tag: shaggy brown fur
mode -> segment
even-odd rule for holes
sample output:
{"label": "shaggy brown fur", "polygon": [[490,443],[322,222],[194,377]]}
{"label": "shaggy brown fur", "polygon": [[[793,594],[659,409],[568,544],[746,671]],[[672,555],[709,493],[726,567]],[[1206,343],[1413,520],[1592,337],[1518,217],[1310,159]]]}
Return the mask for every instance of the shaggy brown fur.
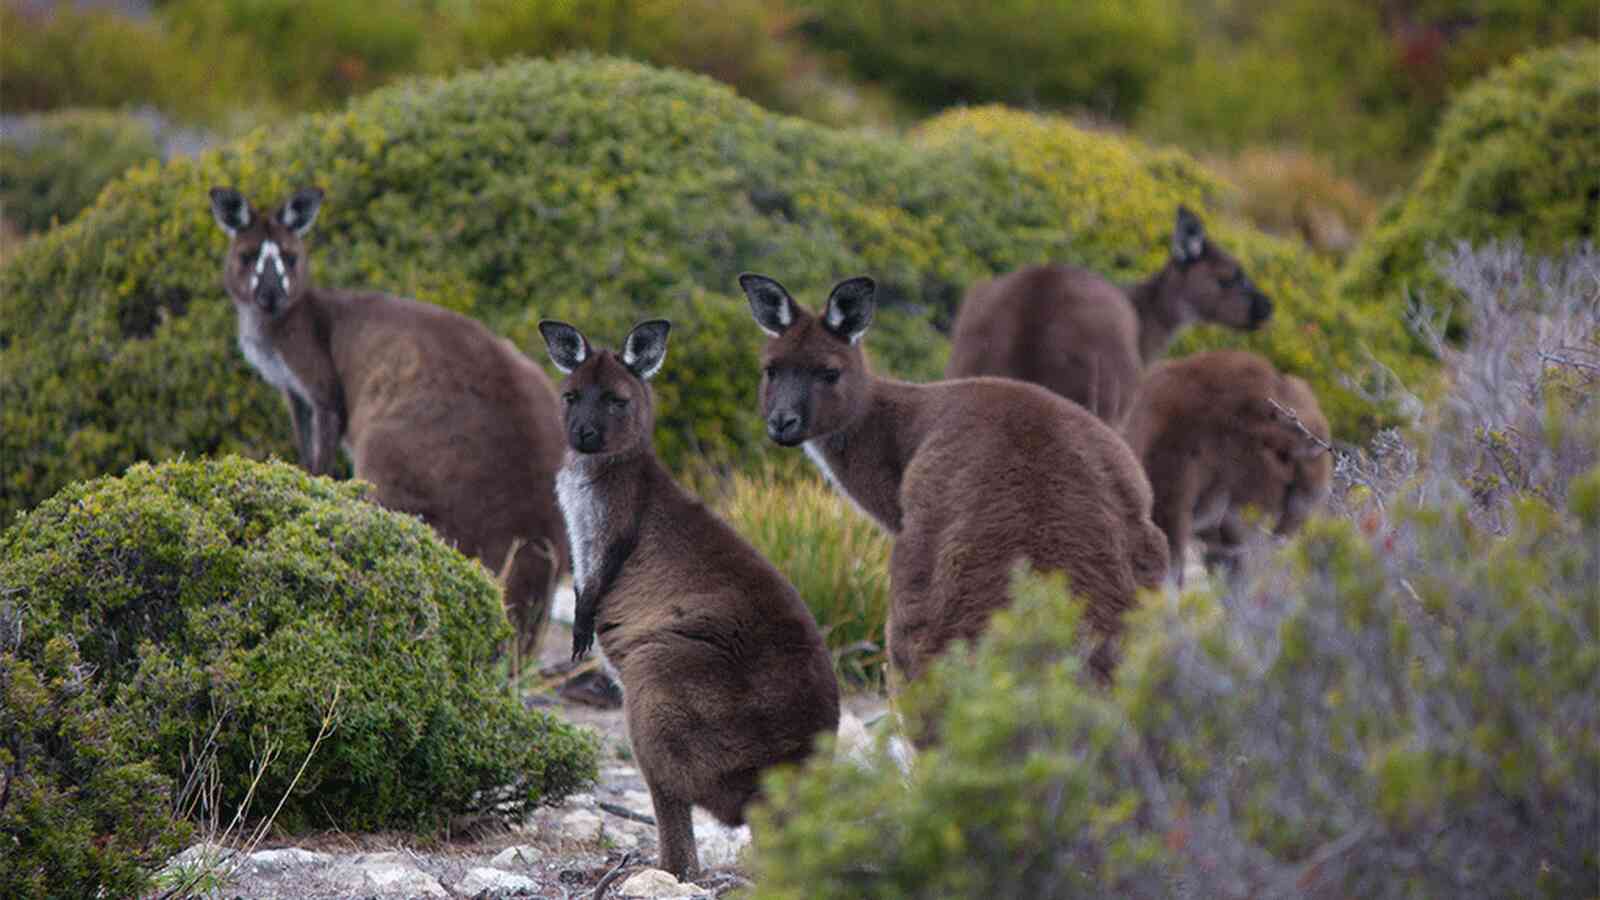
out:
{"label": "shaggy brown fur", "polygon": [[[1299,378],[1280,374],[1266,359],[1244,351],[1215,351],[1157,364],[1147,374],[1124,433],[1143,463],[1154,492],[1154,520],[1168,536],[1172,571],[1181,583],[1185,546],[1192,535],[1205,545],[1207,566],[1234,566],[1245,526],[1241,511],[1253,506],[1275,521],[1275,534],[1284,535],[1296,531],[1328,492],[1332,473],[1328,424],[1309,386]],[[1270,402],[1293,412],[1315,440]]]}
{"label": "shaggy brown fur", "polygon": [[286,396],[302,465],[314,474],[329,474],[342,444],[353,460],[355,476],[373,483],[375,499],[385,507],[418,515],[458,548],[503,576],[505,597],[522,658],[534,657],[548,612],[551,589],[567,553],[565,533],[553,490],[562,447],[555,393],[546,374],[511,345],[471,319],[437,307],[387,295],[323,289],[312,285],[303,239],[321,204],[320,190],[301,190],[270,217],[257,213],[236,190],[212,190],[213,214],[233,237],[224,266],[224,282],[237,311],[239,344],[249,363]]}
{"label": "shaggy brown fur", "polygon": [[1207,239],[1199,219],[1180,206],[1170,260],[1158,274],[1125,290],[1086,269],[1065,265],[1031,265],[970,288],[957,317],[946,377],[1001,376],[1039,384],[1083,406],[1117,428],[1128,414],[1143,367],[1161,355],[1179,329],[1195,319],[1252,331],[1270,317],[1272,306],[1233,259]]}
{"label": "shaggy brown fur", "polygon": [[569,447],[557,489],[573,542],[578,599],[573,656],[582,656],[596,632],[604,653],[620,674],[633,753],[651,794],[659,833],[661,867],[684,879],[693,877],[698,867],[690,807],[698,804],[729,825],[742,824],[747,806],[759,796],[759,777],[768,767],[805,760],[818,735],[837,730],[840,698],[829,655],[811,613],[789,582],[739,535],[675,483],[654,454],[650,438],[654,422],[653,398],[645,380],[662,365],[668,324],[658,319],[634,328],[620,354],[591,348],[576,328],[548,321],[540,325],[556,365],[569,373],[561,385]]}
{"label": "shaggy brown fur", "polygon": [[1074,591],[1088,598],[1087,619],[1103,639],[1090,662],[1106,678],[1115,659],[1110,642],[1139,588],[1158,585],[1166,571],[1166,543],[1150,518],[1151,492],[1137,461],[1116,433],[1079,406],[1031,384],[981,377],[916,386],[871,374],[858,342],[873,317],[874,289],[870,278],[847,279],[835,288],[821,317],[805,311],[773,279],[747,274],[740,278],[757,321],[772,336],[762,350],[761,408],[770,438],[785,446],[802,445],[831,481],[896,538],[891,557],[890,659],[899,676],[915,680],[952,641],[979,637],[993,611],[1009,603],[1009,574],[1019,560],[1041,570],[1065,570]]}

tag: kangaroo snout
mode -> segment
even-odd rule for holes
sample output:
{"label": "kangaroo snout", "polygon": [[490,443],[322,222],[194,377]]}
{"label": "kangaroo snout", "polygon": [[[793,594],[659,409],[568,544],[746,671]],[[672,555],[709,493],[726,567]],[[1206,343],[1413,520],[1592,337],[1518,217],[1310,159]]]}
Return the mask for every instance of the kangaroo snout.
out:
{"label": "kangaroo snout", "polygon": [[574,450],[586,454],[598,452],[603,448],[604,436],[602,429],[595,425],[586,423],[575,425],[569,432],[569,441]]}
{"label": "kangaroo snout", "polygon": [[802,442],[802,421],[800,417],[791,411],[779,410],[768,415],[766,427],[770,439],[783,446],[793,446]]}
{"label": "kangaroo snout", "polygon": [[1264,323],[1269,320],[1273,312],[1273,303],[1267,296],[1257,291],[1253,291],[1250,300],[1250,329],[1258,328]]}

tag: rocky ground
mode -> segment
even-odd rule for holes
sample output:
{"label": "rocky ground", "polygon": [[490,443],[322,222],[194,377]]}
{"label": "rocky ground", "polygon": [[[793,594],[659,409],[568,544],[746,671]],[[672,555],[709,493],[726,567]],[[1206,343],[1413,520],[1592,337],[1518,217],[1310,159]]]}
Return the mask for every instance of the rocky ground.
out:
{"label": "rocky ground", "polygon": [[[605,709],[545,694],[528,702],[550,704],[559,714],[600,734],[603,743],[599,779],[591,792],[570,797],[559,807],[540,809],[525,822],[470,837],[332,833],[265,840],[251,853],[204,842],[189,848],[168,864],[166,886],[195,879],[189,891],[192,896],[262,900],[345,898],[385,900],[404,898],[590,898],[606,878],[605,897],[717,897],[749,883],[740,855],[750,841],[749,828],[726,828],[701,810],[695,810],[695,830],[703,873],[694,883],[682,884],[665,872],[649,868],[656,858],[656,837],[647,787],[632,761],[620,708]],[[544,641],[547,665],[557,663],[570,651],[570,594],[559,607]],[[850,697],[846,705],[855,721],[873,721],[883,714],[884,702],[877,697]]]}

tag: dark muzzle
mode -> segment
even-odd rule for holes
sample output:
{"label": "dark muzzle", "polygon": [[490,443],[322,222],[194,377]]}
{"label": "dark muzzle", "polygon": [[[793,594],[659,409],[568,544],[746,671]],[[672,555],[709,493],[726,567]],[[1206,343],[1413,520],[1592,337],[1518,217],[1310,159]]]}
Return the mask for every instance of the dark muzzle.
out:
{"label": "dark muzzle", "polygon": [[1267,296],[1257,291],[1253,291],[1250,300],[1250,325],[1252,329],[1257,328],[1271,318],[1273,311],[1273,303]]}
{"label": "dark muzzle", "polygon": [[770,439],[783,446],[793,446],[802,442],[803,424],[799,416],[789,411],[779,410],[770,414],[767,419],[766,428]]}

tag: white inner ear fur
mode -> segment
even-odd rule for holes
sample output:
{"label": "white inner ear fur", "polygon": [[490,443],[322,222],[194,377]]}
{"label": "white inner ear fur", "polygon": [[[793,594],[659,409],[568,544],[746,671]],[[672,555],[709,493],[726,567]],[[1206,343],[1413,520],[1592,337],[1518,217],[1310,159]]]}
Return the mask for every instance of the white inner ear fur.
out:
{"label": "white inner ear fur", "polygon": [[[586,360],[588,353],[588,347],[585,339],[574,333],[560,334],[552,342],[553,348],[559,351],[551,354],[552,361],[561,372],[569,374]],[[572,361],[571,365],[564,364],[562,358],[566,356],[570,356]]]}
{"label": "white inner ear fur", "polygon": [[[239,232],[250,226],[251,216],[248,205],[241,202],[226,210],[216,217],[219,224],[230,237],[236,237]],[[236,220],[231,225],[229,220]]]}
{"label": "white inner ear fur", "polygon": [[642,370],[638,369],[641,354],[636,343],[639,339],[637,335],[630,334],[625,343],[623,355],[623,361],[630,369],[634,369],[641,379],[648,380],[658,372],[664,363],[665,353],[660,353],[648,368]]}
{"label": "white inner ear fur", "polygon": [[[830,303],[825,314],[825,323],[829,328],[837,333],[842,328],[845,317],[844,313],[837,304]],[[853,345],[857,344],[865,332],[865,327],[846,335],[849,344]]]}
{"label": "white inner ear fur", "polygon": [[791,299],[785,295],[778,294],[775,302],[770,305],[772,318],[778,327],[776,329],[769,327],[762,317],[757,317],[757,322],[762,331],[771,337],[779,337],[784,329],[788,328],[794,321],[794,315]]}

